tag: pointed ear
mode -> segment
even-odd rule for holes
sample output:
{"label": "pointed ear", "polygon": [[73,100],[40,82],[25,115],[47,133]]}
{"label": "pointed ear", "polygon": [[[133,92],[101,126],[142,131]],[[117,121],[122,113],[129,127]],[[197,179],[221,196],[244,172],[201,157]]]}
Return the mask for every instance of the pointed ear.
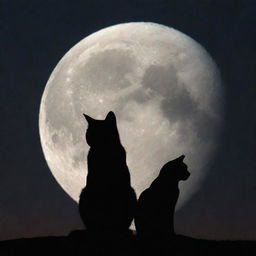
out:
{"label": "pointed ear", "polygon": [[83,114],[89,125],[90,124],[95,120],[89,116],[85,114]]}
{"label": "pointed ear", "polygon": [[113,124],[116,124],[116,117],[114,113],[115,112],[110,111],[107,115],[105,119],[107,121]]}
{"label": "pointed ear", "polygon": [[180,158],[179,156],[177,160],[181,161],[182,163],[185,157],[185,155],[181,155]]}

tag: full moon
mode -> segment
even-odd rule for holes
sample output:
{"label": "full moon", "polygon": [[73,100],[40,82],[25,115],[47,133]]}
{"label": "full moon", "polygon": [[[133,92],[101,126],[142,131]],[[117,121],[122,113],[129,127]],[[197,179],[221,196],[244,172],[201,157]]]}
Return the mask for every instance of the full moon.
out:
{"label": "full moon", "polygon": [[138,196],[154,180],[163,164],[183,154],[186,156],[184,160],[191,174],[189,180],[181,184],[181,192],[177,208],[178,210],[197,190],[207,174],[216,150],[222,121],[222,92],[219,72],[213,60],[203,47],[191,38],[175,29],[153,23],[136,22],[115,25],[101,30],[83,39],[67,52],[54,69],[47,83],[41,101],[39,117],[39,126],[41,143],[46,160],[51,171],[59,184],[74,200],[78,201],[81,190],[86,184],[88,146],[85,139],[87,123],[83,116],[84,113],[96,119],[104,119],[109,111],[115,111],[121,141],[127,152],[127,162],[131,175],[131,183]]}

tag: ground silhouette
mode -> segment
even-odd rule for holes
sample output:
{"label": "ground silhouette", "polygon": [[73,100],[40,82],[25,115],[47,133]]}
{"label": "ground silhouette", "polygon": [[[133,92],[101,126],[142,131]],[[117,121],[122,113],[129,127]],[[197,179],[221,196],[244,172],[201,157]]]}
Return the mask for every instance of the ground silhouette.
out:
{"label": "ground silhouette", "polygon": [[[161,256],[161,253],[154,254],[150,252],[147,254],[138,250],[138,244],[136,240],[136,236],[134,234],[130,239],[130,244],[126,243],[126,246],[119,246],[117,243],[113,248],[120,253],[112,253],[113,249],[109,250],[100,244],[90,244],[90,240],[85,236],[86,231],[75,231],[70,234],[71,235],[55,237],[54,236],[50,237],[24,238],[14,240],[0,241],[0,256],[15,256],[19,255],[36,256],[54,255],[69,256],[78,256],[82,255],[86,256],[97,255],[140,256],[157,255]],[[204,256],[229,255],[256,255],[256,241],[215,241],[196,239],[176,234],[172,242],[171,250],[168,255],[172,256],[173,255],[196,256],[200,255]],[[107,244],[108,238],[106,237],[105,244]]]}
{"label": "ground silhouette", "polygon": [[104,120],[96,120],[86,115],[84,115],[88,123],[88,128],[86,132],[86,141],[90,147],[88,155],[88,171],[86,183],[86,187],[82,191],[79,202],[79,211],[82,219],[88,231],[95,235],[105,237],[106,233],[110,232],[114,235],[122,233],[125,234],[129,233],[129,227],[134,217],[137,203],[136,195],[130,183],[130,174],[126,162],[126,152],[120,141],[115,114],[113,112],[109,112]]}

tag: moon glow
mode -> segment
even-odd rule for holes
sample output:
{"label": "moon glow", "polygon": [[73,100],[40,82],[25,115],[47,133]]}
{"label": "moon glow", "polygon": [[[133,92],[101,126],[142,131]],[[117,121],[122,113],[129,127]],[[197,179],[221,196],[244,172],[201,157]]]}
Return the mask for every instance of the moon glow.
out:
{"label": "moon glow", "polygon": [[78,201],[81,190],[85,185],[87,170],[87,155],[89,148],[85,140],[85,133],[87,125],[82,114],[84,113],[96,119],[104,119],[109,111],[115,111],[121,141],[127,152],[127,162],[131,175],[131,182],[138,196],[154,180],[163,164],[183,154],[187,157],[183,160],[188,166],[191,175],[189,180],[182,185],[178,208],[197,190],[207,173],[216,148],[221,125],[222,95],[220,75],[216,66],[212,59],[202,46],[186,35],[174,29],[154,23],[137,22],[116,25],[101,30],[85,38],[68,51],[54,69],[47,83],[41,101],[39,117],[39,126],[41,143],[46,160],[52,173],[60,185],[74,200]]}

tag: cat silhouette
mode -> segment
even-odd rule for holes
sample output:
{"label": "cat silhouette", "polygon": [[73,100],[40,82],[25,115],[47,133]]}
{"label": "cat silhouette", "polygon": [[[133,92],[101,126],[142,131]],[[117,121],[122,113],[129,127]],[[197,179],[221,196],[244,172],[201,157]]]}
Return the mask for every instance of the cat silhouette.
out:
{"label": "cat silhouette", "polygon": [[130,174],[126,162],[126,152],[120,141],[115,114],[113,112],[109,112],[104,120],[96,120],[89,116],[84,114],[84,116],[88,123],[88,127],[86,133],[86,141],[90,147],[87,158],[88,170],[86,185],[80,194],[79,207],[80,215],[88,231],[89,230],[103,232],[115,231],[113,232],[127,231],[134,217],[137,203],[136,195],[130,183]]}
{"label": "cat silhouette", "polygon": [[175,159],[166,163],[161,169],[159,175],[152,183],[149,188],[143,191],[138,200],[137,213],[136,211],[135,221],[136,231],[139,238],[146,239],[153,239],[170,238],[174,236],[174,225],[173,221],[175,206],[178,199],[179,193],[179,189],[178,185],[179,181],[188,179],[190,175],[187,169],[187,165],[183,163],[184,155],[183,155]]}

